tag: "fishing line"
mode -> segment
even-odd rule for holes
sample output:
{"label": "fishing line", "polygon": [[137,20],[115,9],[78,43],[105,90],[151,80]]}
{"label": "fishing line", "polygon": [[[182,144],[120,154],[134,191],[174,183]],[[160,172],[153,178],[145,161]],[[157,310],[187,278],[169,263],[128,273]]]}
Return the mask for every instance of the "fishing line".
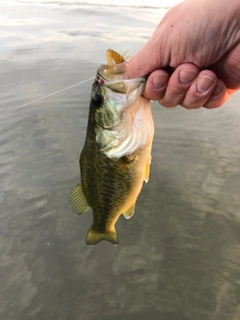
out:
{"label": "fishing line", "polygon": [[54,95],[64,91],[72,88],[77,86],[94,79],[96,77],[92,77],[88,79],[75,84],[70,86],[57,91],[49,94],[40,98],[36,99],[32,101],[11,109],[3,112],[0,112],[0,115],[6,114],[16,110],[27,106],[33,103],[37,102],[46,98]]}

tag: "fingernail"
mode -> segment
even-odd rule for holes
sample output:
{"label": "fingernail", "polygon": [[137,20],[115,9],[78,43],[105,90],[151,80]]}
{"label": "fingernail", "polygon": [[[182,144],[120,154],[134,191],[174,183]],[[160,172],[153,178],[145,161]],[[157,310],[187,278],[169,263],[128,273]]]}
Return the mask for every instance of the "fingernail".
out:
{"label": "fingernail", "polygon": [[160,89],[164,87],[165,85],[166,87],[167,81],[167,77],[163,75],[155,75],[153,78],[152,82],[155,89]]}
{"label": "fingernail", "polygon": [[195,78],[197,75],[197,71],[192,69],[184,69],[184,68],[180,70],[179,75],[179,81],[183,84],[188,84],[192,82]]}
{"label": "fingernail", "polygon": [[197,85],[196,83],[197,90],[199,93],[203,93],[205,92],[211,87],[215,80],[209,76],[205,74],[200,74],[197,80]]}
{"label": "fingernail", "polygon": [[212,97],[214,97],[220,94],[223,90],[223,85],[218,83],[217,84],[212,94]]}

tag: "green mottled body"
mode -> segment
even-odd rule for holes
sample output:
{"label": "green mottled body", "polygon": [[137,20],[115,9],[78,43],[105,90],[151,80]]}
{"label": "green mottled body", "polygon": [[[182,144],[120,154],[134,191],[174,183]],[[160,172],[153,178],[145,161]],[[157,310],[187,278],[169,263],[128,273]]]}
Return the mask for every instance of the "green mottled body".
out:
{"label": "green mottled body", "polygon": [[[69,197],[69,205],[74,213],[81,215],[91,207],[93,214],[93,223],[86,237],[86,244],[93,245],[104,239],[118,245],[118,239],[115,229],[115,224],[122,213],[128,220],[133,215],[136,201],[142,187],[143,181],[148,181],[151,158],[151,151],[154,128],[151,110],[150,101],[141,96],[146,82],[146,78],[126,79],[126,64],[120,55],[111,50],[107,51],[108,65],[102,65],[98,70],[92,89],[86,137],[84,147],[81,153],[80,158],[81,183],[74,188]],[[111,57],[115,61],[115,65],[111,63]]]}
{"label": "green mottled body", "polygon": [[109,158],[100,150],[90,123],[88,127],[87,136],[80,158],[81,180],[83,191],[89,205],[93,211],[93,222],[92,229],[100,233],[115,231],[114,226],[120,214],[125,213],[132,206],[134,206],[138,195],[142,187],[143,182],[145,178],[147,168],[151,151],[152,139],[142,148],[138,150],[133,154],[128,156],[124,156],[117,160]]}

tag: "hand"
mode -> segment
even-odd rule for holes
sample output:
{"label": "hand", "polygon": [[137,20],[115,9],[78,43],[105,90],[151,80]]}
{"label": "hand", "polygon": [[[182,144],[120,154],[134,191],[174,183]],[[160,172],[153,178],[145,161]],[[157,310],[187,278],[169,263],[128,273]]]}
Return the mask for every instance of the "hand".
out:
{"label": "hand", "polygon": [[231,0],[231,6],[228,0],[186,0],[169,10],[145,46],[129,61],[128,72],[129,77],[149,75],[145,90],[143,94],[147,99],[158,100],[160,104],[166,107],[173,107],[179,104],[188,109],[195,109],[203,106],[207,108],[215,108],[221,106],[233,92],[240,88],[240,11],[239,0]]}

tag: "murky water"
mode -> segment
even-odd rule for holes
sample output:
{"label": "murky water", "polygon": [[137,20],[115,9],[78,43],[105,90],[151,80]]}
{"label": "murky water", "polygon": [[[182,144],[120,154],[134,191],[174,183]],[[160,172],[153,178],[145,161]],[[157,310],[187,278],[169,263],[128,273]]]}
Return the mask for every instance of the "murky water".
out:
{"label": "murky water", "polygon": [[[92,248],[85,246],[84,239],[92,220],[90,212],[79,218],[68,211],[67,200],[69,192],[79,181],[78,157],[84,142],[91,82],[83,84],[7,114],[0,114],[0,288],[0,319],[85,320],[135,319],[194,320],[240,320],[240,94],[235,94],[223,108],[216,110],[200,110],[188,112],[182,108],[164,109],[153,103],[153,111],[156,130],[154,142],[150,181],[145,185],[138,199],[135,216],[130,220],[120,218],[116,226],[120,241],[119,247],[103,242]],[[158,8],[143,8],[89,5],[78,2],[1,1],[0,6],[1,17],[0,58],[0,113],[94,76],[98,65],[105,61],[104,52],[110,47],[123,53],[129,48],[132,54],[139,49],[154,29],[165,10]]]}

